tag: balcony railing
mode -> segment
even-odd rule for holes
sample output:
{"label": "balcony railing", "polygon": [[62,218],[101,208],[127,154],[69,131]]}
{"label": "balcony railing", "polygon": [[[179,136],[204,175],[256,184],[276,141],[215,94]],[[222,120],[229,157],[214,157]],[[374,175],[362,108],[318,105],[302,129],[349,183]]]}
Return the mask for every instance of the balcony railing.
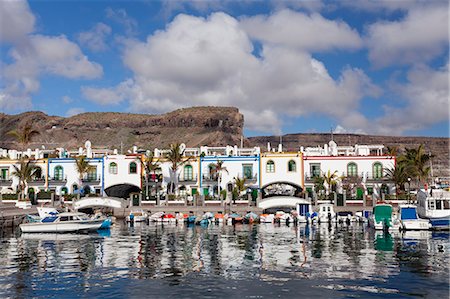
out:
{"label": "balcony railing", "polygon": [[66,184],[67,181],[67,177],[62,178],[60,177],[50,177],[49,180],[49,185],[62,185]]}
{"label": "balcony railing", "polygon": [[0,186],[10,186],[12,183],[12,178],[0,178]]}
{"label": "balcony railing", "polygon": [[197,181],[197,176],[195,175],[191,175],[193,176],[179,176],[178,180],[180,181],[178,182],[189,182],[196,183]]}
{"label": "balcony railing", "polygon": [[[337,177],[343,177],[341,178],[350,177],[357,177],[363,179],[374,181],[384,181],[389,179],[384,175],[380,175],[380,173],[365,172],[361,172],[356,175],[350,175],[349,176],[347,172],[340,172],[342,173],[337,173]],[[304,177],[308,182],[308,180],[313,181],[315,177],[321,177],[324,175],[322,174],[319,175],[308,172],[306,172]]]}
{"label": "balcony railing", "polygon": [[89,176],[82,178],[82,182],[85,183],[99,183],[101,181],[101,177],[100,176],[96,177],[92,176]]}
{"label": "balcony railing", "polygon": [[256,182],[258,177],[257,174],[246,175],[241,173],[238,173],[236,177],[241,179],[244,178],[245,178],[246,182]]}

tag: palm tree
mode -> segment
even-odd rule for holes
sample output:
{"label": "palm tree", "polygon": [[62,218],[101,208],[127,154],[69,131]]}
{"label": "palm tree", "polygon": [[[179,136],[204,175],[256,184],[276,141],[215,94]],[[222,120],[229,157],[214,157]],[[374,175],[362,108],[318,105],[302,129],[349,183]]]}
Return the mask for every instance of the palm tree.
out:
{"label": "palm tree", "polygon": [[21,143],[23,147],[24,147],[29,144],[32,138],[40,134],[40,132],[36,130],[34,130],[30,122],[27,122],[23,127],[9,132],[6,134],[13,136],[16,140],[17,142]]}
{"label": "palm tree", "polygon": [[76,169],[79,175],[79,179],[80,187],[81,189],[82,181],[82,180],[85,174],[87,174],[92,167],[89,163],[89,162],[86,158],[86,156],[82,155],[83,156],[78,156],[76,159]]}
{"label": "palm tree", "polygon": [[146,189],[146,198],[148,198],[149,194],[148,186],[149,181],[149,177],[152,172],[155,174],[156,171],[159,167],[159,161],[158,159],[154,161],[153,153],[151,151],[149,155],[144,157],[144,158],[141,162],[144,169],[145,169]]}
{"label": "palm tree", "polygon": [[170,177],[171,182],[169,190],[168,189],[169,194],[174,194],[178,184],[178,180],[177,173],[179,167],[183,164],[187,162],[188,160],[184,155],[184,149],[182,149],[180,143],[170,144],[170,150],[165,156],[165,158],[171,162],[170,174],[171,178]]}
{"label": "palm tree", "polygon": [[324,182],[325,184],[326,182],[326,194],[328,195],[330,192],[332,188],[332,186],[337,184],[338,175],[338,171],[337,170],[332,173],[331,172],[329,169],[328,172],[323,174]]}
{"label": "palm tree", "polygon": [[397,157],[398,155],[399,150],[397,146],[391,146],[393,147],[387,146],[387,154],[390,156]]}
{"label": "palm tree", "polygon": [[222,174],[222,172],[224,172],[228,173],[228,172],[227,168],[223,166],[224,161],[218,160],[217,163],[213,164],[211,169],[213,174],[217,174],[218,188],[218,195],[220,199],[220,186]]}
{"label": "palm tree", "polygon": [[394,182],[396,186],[396,192],[397,196],[399,195],[400,191],[400,190],[404,190],[404,185],[407,181],[408,174],[407,170],[407,166],[406,163],[401,162],[396,164],[393,168],[385,170],[385,176],[390,180]]}
{"label": "palm tree", "polygon": [[25,195],[28,187],[28,181],[30,181],[34,175],[37,169],[36,168],[31,162],[30,160],[26,160],[22,159],[20,162],[20,166],[14,165],[13,164],[14,170],[11,174],[19,179],[19,188],[21,195],[21,200],[25,199]]}
{"label": "palm tree", "polygon": [[239,196],[240,196],[242,192],[246,190],[246,178],[244,177],[242,178],[236,177],[234,178],[235,184],[235,189],[237,192]]}
{"label": "palm tree", "polygon": [[416,178],[418,185],[421,183],[424,184],[427,180],[431,169],[428,165],[432,157],[432,155],[425,153],[425,149],[422,143],[417,149],[413,148],[414,149],[406,149],[405,155],[399,158],[401,164],[406,162],[408,175],[413,178]]}

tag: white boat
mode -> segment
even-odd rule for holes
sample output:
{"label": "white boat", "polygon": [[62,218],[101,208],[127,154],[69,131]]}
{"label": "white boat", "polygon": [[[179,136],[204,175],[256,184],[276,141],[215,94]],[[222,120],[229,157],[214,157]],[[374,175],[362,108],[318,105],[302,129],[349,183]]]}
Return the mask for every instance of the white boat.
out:
{"label": "white boat", "polygon": [[417,193],[417,211],[420,217],[425,218],[429,220],[433,229],[450,229],[450,192],[443,189],[430,189],[429,193],[421,190]]}
{"label": "white boat", "polygon": [[337,221],[336,214],[334,211],[334,205],[332,204],[319,204],[318,219],[319,222],[322,223],[335,222]]}
{"label": "white boat", "polygon": [[66,213],[62,213],[58,214],[53,222],[42,222],[24,223],[20,225],[21,231],[25,233],[57,233],[68,232],[91,231],[95,231],[99,229],[103,223],[105,219],[90,219],[86,214],[80,213],[75,213],[70,212]]}
{"label": "white boat", "polygon": [[422,219],[418,217],[416,207],[415,205],[400,205],[399,208],[399,217],[401,224],[403,230],[427,230],[431,228],[431,226],[430,222],[426,219]]}
{"label": "white boat", "polygon": [[136,222],[144,222],[147,220],[148,216],[148,215],[145,211],[141,210],[132,210],[128,216],[126,217],[126,221],[129,222],[133,221]]}
{"label": "white boat", "polygon": [[389,230],[398,231],[401,227],[400,221],[395,217],[393,217],[393,210],[392,205],[385,203],[378,203],[373,209],[373,214],[369,218],[368,223],[369,227],[373,227],[377,230]]}
{"label": "white boat", "polygon": [[311,214],[312,208],[310,203],[300,203],[302,204],[297,204],[297,221],[300,223],[306,223],[311,222]]}
{"label": "white boat", "polygon": [[260,223],[273,223],[274,221],[275,215],[273,214],[261,214],[259,218],[260,218]]}

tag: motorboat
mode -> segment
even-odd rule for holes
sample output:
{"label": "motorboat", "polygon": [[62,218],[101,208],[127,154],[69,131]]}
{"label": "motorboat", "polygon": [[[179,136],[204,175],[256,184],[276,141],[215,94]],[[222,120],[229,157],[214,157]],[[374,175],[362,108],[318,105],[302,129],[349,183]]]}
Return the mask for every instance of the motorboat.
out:
{"label": "motorboat", "polygon": [[415,205],[400,205],[399,208],[399,216],[401,224],[403,230],[427,230],[431,228],[431,225],[428,219],[422,219],[418,217],[416,207]]}
{"label": "motorboat", "polygon": [[432,230],[433,229],[439,229],[450,230],[450,192],[443,189],[430,189],[430,192],[421,190],[417,192],[417,212],[420,217],[430,220]]}
{"label": "motorboat", "polygon": [[274,222],[274,218],[275,218],[274,214],[261,214],[259,218],[260,219],[260,223],[272,223]]}
{"label": "motorboat", "polygon": [[391,204],[385,203],[379,203],[374,206],[373,210],[373,214],[369,218],[368,223],[369,227],[373,227],[377,230],[396,230],[398,231],[401,227],[400,221],[397,218],[393,217],[393,209]]}
{"label": "motorboat", "polygon": [[141,210],[132,210],[128,216],[126,217],[126,221],[129,222],[143,222],[147,221],[148,215],[145,211]]}
{"label": "motorboat", "polygon": [[63,213],[59,213],[54,221],[50,222],[36,222],[24,223],[19,226],[22,232],[27,233],[59,233],[70,232],[91,231],[95,231],[99,229],[102,225],[105,219],[93,219],[89,218],[86,214],[77,212],[67,212]]}
{"label": "motorboat", "polygon": [[256,213],[252,212],[247,213],[244,217],[244,222],[247,223],[254,223],[259,221],[259,217]]}
{"label": "motorboat", "polygon": [[319,206],[318,217],[318,221],[321,223],[337,222],[336,214],[334,211],[334,205],[332,204],[320,204]]}

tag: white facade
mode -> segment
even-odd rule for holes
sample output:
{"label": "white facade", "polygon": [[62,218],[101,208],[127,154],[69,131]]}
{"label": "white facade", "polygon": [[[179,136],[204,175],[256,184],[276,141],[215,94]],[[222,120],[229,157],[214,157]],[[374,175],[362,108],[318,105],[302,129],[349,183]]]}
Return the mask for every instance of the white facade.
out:
{"label": "white facade", "polygon": [[141,182],[142,170],[140,155],[109,155],[104,157],[104,189],[114,185],[121,184],[127,184],[134,185],[140,188],[142,188]]}
{"label": "white facade", "polygon": [[276,182],[287,182],[303,187],[303,171],[302,154],[299,152],[284,153],[282,152],[270,152],[261,154],[261,188],[269,184]]}
{"label": "white facade", "polygon": [[81,179],[76,166],[76,159],[72,158],[56,158],[54,159],[48,159],[48,186],[49,190],[55,190],[57,195],[72,194],[79,193],[81,189],[87,188],[89,187],[91,193],[101,193],[102,189],[102,159],[100,158],[86,159],[91,167],[91,169],[88,174],[83,175]]}

